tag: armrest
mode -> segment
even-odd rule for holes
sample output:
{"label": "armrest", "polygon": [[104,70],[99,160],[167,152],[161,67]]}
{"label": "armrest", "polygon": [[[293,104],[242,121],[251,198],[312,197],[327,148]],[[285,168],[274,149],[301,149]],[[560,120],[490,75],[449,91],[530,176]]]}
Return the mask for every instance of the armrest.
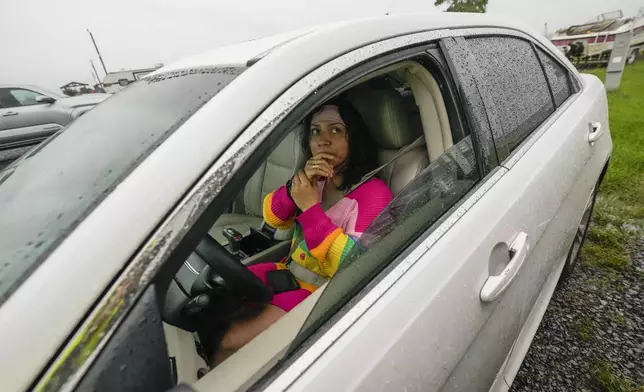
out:
{"label": "armrest", "polygon": [[247,258],[241,261],[246,265],[252,265],[265,262],[277,262],[288,255],[289,250],[291,245],[290,241],[283,241],[267,249]]}

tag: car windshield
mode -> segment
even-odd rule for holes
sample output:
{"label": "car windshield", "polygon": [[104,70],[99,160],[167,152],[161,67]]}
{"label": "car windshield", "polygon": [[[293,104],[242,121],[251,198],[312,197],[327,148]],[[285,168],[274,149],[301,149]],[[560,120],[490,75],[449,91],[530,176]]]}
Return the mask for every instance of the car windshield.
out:
{"label": "car windshield", "polygon": [[194,113],[243,71],[243,67],[205,67],[166,72],[143,79],[107,100],[72,123],[43,147],[34,149],[24,160],[0,173],[0,282],[0,306],[56,247],[141,161]]}

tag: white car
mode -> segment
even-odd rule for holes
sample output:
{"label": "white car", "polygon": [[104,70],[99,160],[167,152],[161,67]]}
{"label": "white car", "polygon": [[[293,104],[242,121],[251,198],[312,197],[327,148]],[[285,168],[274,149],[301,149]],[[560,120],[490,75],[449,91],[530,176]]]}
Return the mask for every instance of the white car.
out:
{"label": "white car", "polygon": [[[570,274],[590,218],[595,194],[612,150],[604,86],[595,76],[581,75],[549,41],[523,25],[480,15],[418,14],[359,20],[293,32],[215,50],[160,69],[90,111],[0,175],[0,345],[2,390],[236,391],[249,389],[275,391],[467,391],[508,390],[562,274]],[[303,118],[324,101],[342,92],[361,113],[379,147],[380,176],[394,193],[394,199],[360,239],[359,252],[325,285],[220,365],[209,370],[204,359],[229,315],[249,301],[268,301],[273,293],[244,266],[281,257],[289,250],[289,232],[266,233],[261,214],[262,197],[288,180],[302,162],[296,142]],[[227,250],[240,245],[235,257]]]}

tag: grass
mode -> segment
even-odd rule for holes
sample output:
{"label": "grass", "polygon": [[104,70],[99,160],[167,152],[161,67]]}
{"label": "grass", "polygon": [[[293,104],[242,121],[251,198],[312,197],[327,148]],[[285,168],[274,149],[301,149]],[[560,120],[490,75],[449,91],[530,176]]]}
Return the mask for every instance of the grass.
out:
{"label": "grass", "polygon": [[587,342],[594,337],[591,319],[587,317],[585,317],[577,323],[577,329],[579,333],[580,340],[583,342]]}
{"label": "grass", "polygon": [[[640,229],[644,223],[644,60],[625,68],[619,91],[608,92],[610,130],[613,141],[613,151],[609,168],[601,187],[595,207],[593,221],[589,229],[587,241],[582,251],[583,264],[590,267],[620,271],[627,269],[631,266],[629,251],[630,245],[642,234]],[[605,69],[596,69],[585,72],[594,74],[603,80],[605,76]]]}
{"label": "grass", "polygon": [[615,323],[616,325],[621,326],[625,326],[627,325],[627,321],[625,317],[621,314],[618,313],[614,311],[609,311],[607,314],[608,319]]}
{"label": "grass", "polygon": [[605,392],[644,392],[644,386],[639,386],[629,379],[615,375],[610,364],[606,362],[599,362],[595,367],[593,374],[593,380],[595,385],[601,389],[598,390]]}

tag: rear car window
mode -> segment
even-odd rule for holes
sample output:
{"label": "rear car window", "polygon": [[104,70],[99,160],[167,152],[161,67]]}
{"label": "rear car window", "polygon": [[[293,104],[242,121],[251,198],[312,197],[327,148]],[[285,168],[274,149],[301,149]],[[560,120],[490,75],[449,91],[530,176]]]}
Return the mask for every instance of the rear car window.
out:
{"label": "rear car window", "polygon": [[0,286],[0,306],[47,256],[142,160],[200,108],[229,83],[245,70],[241,67],[203,67],[161,73],[138,81],[77,119],[43,147],[34,149],[16,165],[11,166],[0,173]]}
{"label": "rear car window", "polygon": [[501,155],[505,155],[514,149],[554,111],[554,107],[546,79],[532,46],[529,42],[516,38],[496,36],[492,37],[479,37],[467,39],[467,43],[478,69],[477,82],[488,94],[491,98],[492,107],[488,109],[494,113],[500,123],[501,129],[493,129],[495,144]]}
{"label": "rear car window", "polygon": [[544,69],[554,97],[556,107],[558,107],[571,95],[570,78],[568,71],[561,65],[541,50],[537,48],[537,52]]}

